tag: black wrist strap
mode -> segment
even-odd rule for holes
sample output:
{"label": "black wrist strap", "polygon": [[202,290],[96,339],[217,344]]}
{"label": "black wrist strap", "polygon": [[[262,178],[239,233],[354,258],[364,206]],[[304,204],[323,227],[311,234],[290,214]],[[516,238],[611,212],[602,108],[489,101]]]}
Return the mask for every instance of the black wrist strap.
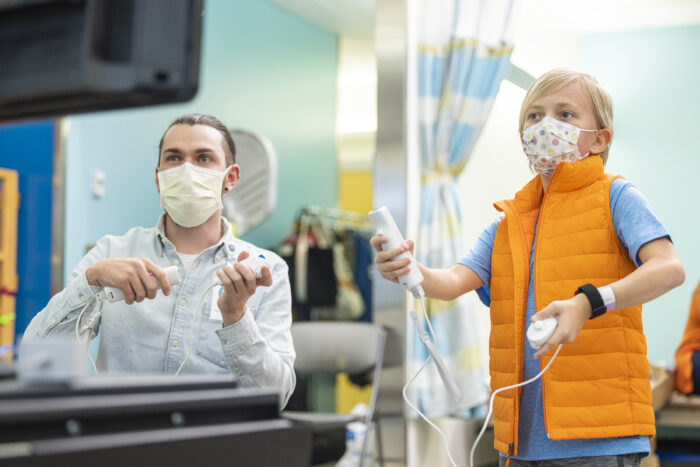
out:
{"label": "black wrist strap", "polygon": [[593,319],[600,316],[606,312],[607,308],[604,303],[603,299],[600,293],[595,286],[589,283],[581,286],[576,291],[575,295],[581,293],[585,294],[591,305],[592,311],[592,316],[588,319]]}

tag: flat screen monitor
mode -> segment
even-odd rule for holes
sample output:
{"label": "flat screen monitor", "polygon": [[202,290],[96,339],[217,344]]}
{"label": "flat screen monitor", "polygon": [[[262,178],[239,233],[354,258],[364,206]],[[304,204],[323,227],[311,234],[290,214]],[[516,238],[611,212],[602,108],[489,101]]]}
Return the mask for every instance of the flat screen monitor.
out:
{"label": "flat screen monitor", "polygon": [[307,466],[311,455],[311,428],[296,425],[280,416],[280,396],[277,390],[260,388],[239,388],[231,375],[188,375],[184,377],[160,376],[89,377],[58,385],[40,385],[11,381],[0,384],[0,465],[29,467],[38,466],[146,466],[161,465],[190,467],[194,465],[221,466]]}
{"label": "flat screen monitor", "polygon": [[203,0],[0,0],[0,122],[39,118],[86,112],[186,101],[194,97],[198,86]]}

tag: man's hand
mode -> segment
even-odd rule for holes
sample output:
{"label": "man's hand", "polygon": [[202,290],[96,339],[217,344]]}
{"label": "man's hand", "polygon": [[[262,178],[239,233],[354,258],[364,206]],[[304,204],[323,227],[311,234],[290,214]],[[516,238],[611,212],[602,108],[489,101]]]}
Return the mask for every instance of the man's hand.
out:
{"label": "man's hand", "polygon": [[578,294],[568,300],[554,301],[532,317],[532,322],[554,316],[558,323],[554,332],[547,342],[535,353],[534,358],[539,358],[553,348],[561,344],[573,343],[587,320],[591,317],[592,311],[590,303],[584,294]]}
{"label": "man's hand", "polygon": [[130,305],[135,302],[140,302],[147,298],[151,299],[155,298],[159,286],[154,280],[154,276],[158,281],[165,296],[170,294],[170,285],[165,271],[146,258],[114,258],[101,260],[87,268],[85,272],[88,284],[94,286],[119,288],[123,293],[126,303]]}
{"label": "man's hand", "polygon": [[271,272],[267,266],[263,266],[261,270],[261,278],[257,278],[251,269],[239,263],[249,256],[248,252],[242,252],[237,259],[237,263],[225,266],[222,270],[217,271],[217,275],[223,284],[224,292],[218,298],[217,304],[222,314],[223,321],[223,325],[227,326],[238,322],[246,311],[246,304],[248,300],[255,292],[258,286],[270,286],[273,282]]}

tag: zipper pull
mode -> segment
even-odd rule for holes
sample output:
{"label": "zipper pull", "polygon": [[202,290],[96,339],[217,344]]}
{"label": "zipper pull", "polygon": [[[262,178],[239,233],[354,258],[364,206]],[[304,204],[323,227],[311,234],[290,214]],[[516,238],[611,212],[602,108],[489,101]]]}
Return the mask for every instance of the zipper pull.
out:
{"label": "zipper pull", "polygon": [[511,456],[513,455],[514,447],[514,442],[510,442],[508,446],[509,446],[508,451],[506,463],[506,467],[508,467],[510,460]]}

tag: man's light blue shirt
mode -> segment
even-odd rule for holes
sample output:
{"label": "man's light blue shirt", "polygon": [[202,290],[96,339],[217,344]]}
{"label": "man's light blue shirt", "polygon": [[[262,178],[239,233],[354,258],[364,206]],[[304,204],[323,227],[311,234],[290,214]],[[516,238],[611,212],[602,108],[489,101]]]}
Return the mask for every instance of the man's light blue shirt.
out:
{"label": "man's light blue shirt", "polygon": [[[24,334],[24,339],[58,336],[74,337],[76,320],[83,307],[88,304],[81,320],[81,335],[101,336],[96,364],[98,372],[174,374],[184,360],[191,344],[193,349],[181,373],[234,373],[242,387],[274,387],[280,390],[284,405],[293,391],[296,381],[293,367],[295,356],[291,335],[291,297],[287,265],[278,255],[234,237],[229,222],[222,220],[223,235],[220,241],[200,253],[187,272],[174,246],[163,231],[164,214],[154,228],[135,227],[122,236],[106,236],[100,239],[74,270],[65,289],[53,297],[45,308],[35,316]],[[171,288],[170,296],[164,296],[160,290],[154,299],[128,305],[123,301],[113,303],[105,302],[101,314],[99,303],[93,301],[101,288],[89,286],[84,271],[99,260],[119,257],[147,258],[160,267],[177,266],[181,282]],[[265,255],[269,263],[274,283],[269,287],[259,287],[247,303],[247,310],[237,323],[224,327],[216,302],[220,287],[204,292],[217,280],[216,271],[235,261],[242,251],[248,251],[251,256]],[[201,308],[192,328],[193,318],[202,297]]]}
{"label": "man's light blue shirt", "polygon": [[[519,445],[517,458],[523,460],[542,460],[563,458],[645,453],[649,452],[649,439],[645,436],[635,436],[631,437],[563,440],[550,440],[545,430],[543,409],[541,379],[522,387],[518,433]],[[610,192],[610,204],[615,231],[624,247],[628,250],[630,258],[639,266],[641,262],[638,257],[638,251],[645,244],[656,239],[670,236],[668,231],[655,214],[650,204],[637,188],[625,180],[617,179],[612,182]],[[476,291],[482,301],[489,307],[490,295],[489,289],[492,251],[497,228],[502,216],[482,231],[473,249],[458,262],[473,270],[486,285]],[[539,360],[532,359],[535,352],[529,345],[525,345],[523,381],[532,378],[540,372]],[[530,279],[525,323],[529,323],[535,312],[533,278],[532,274],[534,254],[530,258]],[[534,240],[532,251],[534,253]]]}

